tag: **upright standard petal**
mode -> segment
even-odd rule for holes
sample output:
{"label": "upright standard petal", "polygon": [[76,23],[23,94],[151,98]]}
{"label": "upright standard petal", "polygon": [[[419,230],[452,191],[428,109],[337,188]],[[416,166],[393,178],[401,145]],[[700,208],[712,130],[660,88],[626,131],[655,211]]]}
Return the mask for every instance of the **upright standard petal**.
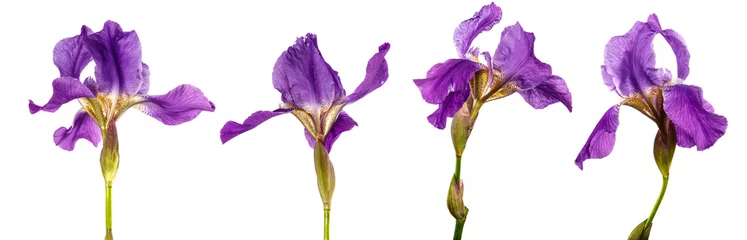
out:
{"label": "upright standard petal", "polygon": [[464,58],[466,53],[469,51],[473,56],[477,57],[477,51],[470,51],[470,47],[473,40],[483,31],[488,31],[502,19],[502,10],[492,2],[491,4],[483,6],[480,11],[476,12],[473,17],[462,22],[460,24],[454,31],[453,40],[460,58]]}
{"label": "upright standard petal", "polygon": [[37,105],[31,100],[29,100],[29,109],[31,114],[34,114],[41,110],[49,112],[54,112],[60,108],[64,104],[76,99],[84,97],[89,98],[95,97],[91,90],[77,79],[70,77],[61,77],[56,79],[52,82],[53,88],[53,93],[48,103],[42,106]]}
{"label": "upright standard petal", "polygon": [[689,74],[689,66],[690,54],[684,41],[684,40],[678,33],[671,29],[662,30],[660,23],[656,14],[651,14],[648,18],[647,24],[654,30],[659,33],[661,33],[672,49],[675,54],[675,56],[677,63],[677,70],[678,78],[684,80]]}
{"label": "upright standard petal", "polygon": [[141,52],[141,47],[139,39],[135,31],[123,32],[120,26],[116,22],[108,21],[104,25],[103,30],[89,36],[85,41],[86,46],[91,54],[96,65],[95,72],[96,79],[100,91],[104,93],[109,93],[134,94],[138,92],[143,82],[141,74],[142,69]]}
{"label": "upright standard petal", "polygon": [[634,93],[645,93],[649,87],[662,85],[672,79],[663,79],[661,73],[666,72],[655,68],[655,55],[653,51],[653,39],[656,33],[656,28],[653,24],[638,22],[624,35],[612,37],[606,45],[605,49],[604,58],[603,76],[607,85],[616,89],[621,96],[629,96]]}
{"label": "upright standard petal", "polygon": [[85,47],[84,42],[88,35],[94,32],[86,26],[82,26],[80,35],[61,40],[56,45],[53,51],[53,61],[60,73],[60,77],[65,77],[80,78],[80,74],[92,59],[91,55]]}
{"label": "upright standard petal", "polygon": [[697,146],[697,150],[700,151],[707,149],[714,145],[717,140],[724,135],[728,124],[727,119],[723,116],[714,113],[713,107],[703,98],[702,88],[688,85],[676,85],[669,87],[663,91],[664,97],[664,110],[676,128],[678,145],[687,148]]}
{"label": "upright standard petal", "polygon": [[616,132],[619,125],[619,105],[615,105],[606,111],[592,132],[587,141],[576,158],[575,163],[582,171],[583,169],[583,162],[588,159],[600,159],[606,157],[612,152],[615,142]]}
{"label": "upright standard petal", "polygon": [[[338,116],[337,120],[335,122],[324,140],[325,146],[328,153],[331,152],[332,147],[334,143],[339,137],[342,133],[350,130],[354,127],[359,125],[345,112],[343,110]],[[314,147],[316,141],[312,135],[308,131],[304,129],[305,136],[311,148],[315,148]]]}
{"label": "upright standard petal", "polygon": [[87,112],[82,109],[76,113],[72,126],[69,128],[61,127],[54,132],[53,138],[56,145],[65,150],[73,151],[76,143],[79,139],[85,139],[91,142],[96,148],[101,139],[101,134],[100,129],[96,122],[90,116]]}
{"label": "upright standard petal", "polygon": [[478,63],[469,60],[459,59],[450,59],[444,62],[434,65],[428,72],[425,79],[417,79],[413,81],[419,89],[424,100],[429,103],[434,104],[439,104],[443,102],[450,93],[461,91],[469,91],[469,81],[481,67]]}
{"label": "upright standard petal", "polygon": [[281,94],[282,101],[309,110],[317,108],[328,108],[335,100],[342,99],[345,95],[345,91],[342,86],[338,74],[324,59],[318,48],[316,35],[310,33],[303,37],[297,39],[296,44],[290,47],[278,58],[273,70],[272,77],[274,86]]}
{"label": "upright standard petal", "polygon": [[374,55],[368,62],[366,69],[366,75],[363,81],[355,90],[353,93],[347,96],[343,103],[346,104],[354,102],[360,99],[384,84],[388,78],[388,65],[385,57],[390,47],[390,43],[385,43],[379,47],[379,52]]}
{"label": "upright standard petal", "polygon": [[450,93],[445,99],[432,114],[427,117],[428,121],[434,126],[439,129],[444,129],[445,127],[447,118],[452,117],[456,114],[469,97],[470,91],[459,91]]}
{"label": "upright standard petal", "polygon": [[213,112],[215,108],[214,104],[205,97],[201,90],[191,85],[185,84],[175,88],[163,95],[145,96],[133,106],[148,115],[167,125],[177,125],[191,120],[197,117],[201,111],[206,111]]}
{"label": "upright standard petal", "polygon": [[560,76],[551,75],[546,81],[535,87],[527,90],[519,91],[519,94],[523,97],[526,102],[536,109],[542,109],[554,103],[559,102],[563,103],[568,110],[572,113],[572,99],[571,94],[564,80]]}
{"label": "upright standard petal", "polygon": [[278,109],[273,111],[259,111],[255,112],[248,117],[243,123],[239,123],[232,121],[227,122],[222,128],[220,132],[220,136],[222,143],[226,143],[233,138],[258,126],[269,119],[289,112],[292,110],[290,109]]}
{"label": "upright standard petal", "polygon": [[533,33],[524,31],[520,24],[518,23],[507,27],[503,30],[500,42],[493,57],[494,65],[502,74],[502,78],[507,82],[515,82],[519,89],[530,89],[540,84],[548,79],[552,74],[552,70],[550,65],[542,62],[534,56],[534,45],[535,37]]}

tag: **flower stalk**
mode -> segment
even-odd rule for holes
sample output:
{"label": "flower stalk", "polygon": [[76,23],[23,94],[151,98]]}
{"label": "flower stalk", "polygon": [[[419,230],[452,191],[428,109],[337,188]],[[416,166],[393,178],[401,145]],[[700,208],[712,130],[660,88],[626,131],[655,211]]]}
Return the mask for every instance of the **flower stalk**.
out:
{"label": "flower stalk", "polygon": [[106,235],[105,239],[109,240],[113,239],[112,232],[112,196],[111,194],[113,181],[118,170],[119,162],[118,139],[115,121],[111,121],[108,126],[102,129],[103,135],[103,148],[101,153],[100,162],[103,176],[105,181],[106,200],[106,208],[105,212],[106,216],[105,220],[106,222]]}

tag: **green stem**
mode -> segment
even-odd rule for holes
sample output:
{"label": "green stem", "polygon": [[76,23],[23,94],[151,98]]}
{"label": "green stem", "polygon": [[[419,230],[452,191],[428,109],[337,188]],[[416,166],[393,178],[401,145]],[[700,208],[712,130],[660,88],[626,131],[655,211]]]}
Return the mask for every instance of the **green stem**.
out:
{"label": "green stem", "polygon": [[453,240],[461,240],[462,236],[462,234],[465,222],[464,220],[456,220],[456,225],[455,227]]}
{"label": "green stem", "polygon": [[325,208],[324,211],[324,240],[329,240],[329,224],[330,214],[330,210],[329,208]]}
{"label": "green stem", "polygon": [[652,223],[658,209],[662,201],[666,191],[668,183],[669,177],[667,176],[663,176],[663,181],[659,196],[655,204],[651,213],[647,220],[645,226],[644,230],[645,229],[649,228]]}
{"label": "green stem", "polygon": [[112,199],[111,195],[112,185],[108,184],[107,183],[106,190],[106,230],[109,231],[112,229]]}
{"label": "green stem", "polygon": [[461,163],[461,160],[462,156],[458,155],[456,157],[455,177],[458,184],[460,180]]}

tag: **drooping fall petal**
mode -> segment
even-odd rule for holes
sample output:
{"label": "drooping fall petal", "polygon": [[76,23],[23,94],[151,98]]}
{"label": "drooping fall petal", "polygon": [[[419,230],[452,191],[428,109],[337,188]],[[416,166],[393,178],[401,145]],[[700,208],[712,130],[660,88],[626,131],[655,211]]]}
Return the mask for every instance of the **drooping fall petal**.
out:
{"label": "drooping fall petal", "polygon": [[144,96],[143,99],[133,106],[148,115],[167,125],[177,125],[191,120],[197,117],[203,111],[207,111],[211,112],[215,110],[215,105],[205,97],[201,90],[191,85],[185,84],[175,88],[163,95]]}
{"label": "drooping fall petal", "polygon": [[682,147],[688,148],[696,146],[698,151],[707,149],[714,145],[716,141],[724,135],[728,124],[727,119],[723,116],[714,113],[713,106],[704,99],[701,87],[686,85],[676,85],[669,87],[663,91],[664,97],[664,110],[670,119],[675,124],[677,135],[677,144]]}
{"label": "drooping fall petal", "polygon": [[29,100],[29,109],[31,114],[34,114],[41,110],[49,112],[55,112],[64,104],[76,99],[84,97],[89,98],[96,97],[87,86],[80,82],[77,78],[67,77],[61,77],[56,79],[52,82],[53,90],[52,96],[48,102],[42,106],[37,105],[31,100]]}
{"label": "drooping fall petal", "polygon": [[583,170],[583,162],[589,159],[599,159],[608,156],[612,151],[614,147],[617,129],[619,125],[619,106],[615,105],[606,111],[592,132],[584,146],[582,148],[575,161],[576,165]]}
{"label": "drooping fall petal", "polygon": [[[327,152],[331,152],[332,147],[334,143],[339,137],[342,133],[350,130],[354,127],[359,125],[345,112],[343,111],[338,115],[337,119],[328,133],[324,142]],[[312,135],[310,135],[308,131],[304,129],[305,138],[306,138],[311,148],[313,148],[316,141]]]}
{"label": "drooping fall petal", "polygon": [[54,132],[53,138],[56,145],[65,150],[70,151],[74,150],[76,142],[80,139],[85,139],[92,143],[96,148],[101,140],[101,131],[98,125],[90,116],[87,112],[82,109],[76,113],[72,126],[69,128],[61,127]]}
{"label": "drooping fall petal", "polygon": [[220,132],[220,136],[222,143],[225,143],[233,138],[258,126],[271,118],[287,113],[291,111],[291,109],[278,109],[273,111],[259,111],[255,112],[248,117],[243,123],[239,123],[232,121],[227,122],[222,128]]}

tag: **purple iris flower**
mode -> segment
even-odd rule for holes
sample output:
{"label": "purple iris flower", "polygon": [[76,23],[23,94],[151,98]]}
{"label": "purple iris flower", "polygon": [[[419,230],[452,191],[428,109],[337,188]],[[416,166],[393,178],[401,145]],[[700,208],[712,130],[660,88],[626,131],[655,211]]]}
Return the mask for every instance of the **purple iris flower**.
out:
{"label": "purple iris flower", "polygon": [[[682,37],[672,29],[662,29],[657,16],[652,14],[645,23],[638,21],[625,35],[613,37],[607,44],[604,55],[604,63],[601,67],[602,78],[611,91],[615,91],[622,99],[620,103],[616,104],[606,111],[594,129],[575,160],[576,165],[583,170],[583,162],[588,159],[604,158],[610,154],[615,144],[615,136],[619,122],[620,105],[627,105],[637,110],[657,124],[658,130],[654,142],[654,159],[662,175],[662,187],[658,198],[648,218],[640,223],[629,235],[630,240],[648,239],[655,215],[666,191],[669,178],[669,172],[676,146],[688,148],[695,146],[698,151],[707,149],[714,145],[717,140],[725,134],[728,123],[726,118],[715,113],[713,106],[704,99],[702,89],[696,86],[682,84],[690,72],[689,64],[690,54]],[[677,66],[677,78],[666,68],[657,68],[653,48],[653,38],[660,33],[670,46],[675,55]]]}
{"label": "purple iris flower", "polygon": [[320,195],[324,206],[325,220],[325,239],[329,239],[329,216],[332,194],[334,190],[335,180],[334,170],[328,154],[334,143],[342,133],[350,130],[358,124],[348,114],[343,111],[343,107],[359,100],[384,84],[388,77],[388,67],[385,57],[390,47],[389,43],[385,43],[380,46],[377,53],[368,61],[365,78],[352,94],[348,95],[342,85],[338,74],[324,59],[318,47],[316,35],[310,33],[303,37],[298,38],[295,44],[282,53],[275,64],[272,75],[273,85],[281,94],[281,107],[272,111],[256,111],[241,123],[231,121],[227,122],[220,131],[221,142],[225,143],[235,137],[254,128],[271,118],[288,113],[293,114],[301,123],[304,127],[305,136],[309,144],[314,150],[314,158]]}
{"label": "purple iris flower", "polygon": [[[537,109],[542,109],[556,102],[561,102],[571,111],[571,95],[564,80],[560,77],[552,74],[551,65],[542,62],[535,57],[533,48],[535,37],[533,33],[524,31],[519,23],[507,27],[503,30],[500,43],[492,56],[487,52],[480,52],[480,49],[471,45],[472,41],[481,33],[489,30],[502,19],[502,10],[493,3],[485,6],[471,18],[462,22],[455,30],[453,38],[456,46],[458,57],[435,65],[428,71],[425,79],[414,80],[426,102],[439,105],[437,110],[428,117],[428,121],[437,128],[444,129],[446,125],[446,119],[454,116],[464,103],[469,99],[483,103],[498,99],[518,92],[528,104]],[[484,56],[486,63],[479,63],[479,55]],[[481,77],[475,76],[488,73]]]}
{"label": "purple iris flower", "polygon": [[[82,107],[75,116],[72,126],[69,128],[61,127],[54,132],[54,143],[64,150],[73,150],[78,139],[85,139],[97,146],[101,139],[102,131],[115,122],[128,108],[135,108],[168,125],[177,125],[194,119],[202,111],[214,111],[214,105],[203,94],[201,90],[191,85],[181,85],[163,95],[148,95],[150,80],[149,66],[141,61],[141,44],[135,31],[124,32],[116,22],[107,20],[102,31],[94,33],[88,26],[83,26],[79,35],[61,40],[56,45],[53,52],[53,60],[61,75],[52,82],[53,92],[51,99],[41,107],[29,99],[29,109],[32,114],[42,111],[55,112],[63,105],[73,100],[78,100]],[[81,72],[93,60],[95,64],[95,78],[87,77],[82,83],[80,79]]]}
{"label": "purple iris flower", "polygon": [[[646,23],[638,21],[625,35],[614,37],[607,43],[604,56],[604,63],[601,67],[602,78],[611,91],[615,91],[622,99],[620,103],[613,106],[604,114],[574,162],[583,170],[583,162],[588,159],[597,159],[607,157],[614,147],[616,130],[619,124],[619,109],[622,104],[633,107],[655,122],[662,132],[666,132],[665,126],[671,122],[676,130],[676,143],[681,147],[690,148],[694,146],[700,151],[710,148],[725,133],[728,123],[725,117],[714,113],[714,107],[704,99],[702,89],[696,86],[682,84],[690,72],[689,64],[690,54],[682,37],[672,29],[662,30],[657,15],[651,14]],[[656,34],[661,34],[671,47],[675,54],[677,65],[677,78],[673,77],[669,69],[657,68],[653,49],[653,40]]]}
{"label": "purple iris flower", "polygon": [[[29,99],[29,109],[32,114],[42,111],[55,112],[64,104],[77,99],[82,107],[75,116],[71,128],[61,127],[54,132],[53,138],[56,145],[71,152],[79,139],[86,139],[96,146],[103,140],[100,162],[106,189],[106,239],[112,239],[111,198],[112,184],[119,166],[119,150],[116,122],[128,109],[135,108],[168,125],[177,125],[194,119],[203,111],[214,112],[214,104],[208,100],[198,88],[190,85],[181,85],[163,95],[148,95],[150,80],[149,66],[142,62],[140,41],[135,31],[124,32],[116,22],[107,21],[101,31],[95,33],[86,26],[82,26],[80,35],[61,40],[56,45],[53,52],[53,60],[61,75],[53,81],[53,93],[51,99],[41,107]],[[81,83],[80,74],[92,60],[95,64],[95,79],[89,76]]]}
{"label": "purple iris flower", "polygon": [[[484,103],[499,99],[518,92],[528,104],[539,110],[558,102],[562,103],[568,110],[572,112],[572,102],[571,95],[565,82],[561,77],[552,74],[551,66],[539,60],[534,54],[534,33],[525,32],[519,23],[507,27],[503,30],[500,41],[493,55],[488,52],[481,52],[479,48],[472,46],[472,41],[481,33],[489,30],[501,20],[502,10],[494,3],[482,7],[473,17],[460,23],[454,32],[453,38],[459,58],[448,59],[444,62],[436,64],[427,72],[426,78],[413,80],[421,93],[423,99],[428,103],[439,106],[427,119],[432,125],[439,129],[445,129],[447,118],[452,118],[451,133],[456,155],[456,169],[448,192],[447,205],[450,212],[456,220],[454,239],[461,239],[462,231],[468,212],[462,200],[464,187],[460,177],[461,157],[478,115],[480,109]],[[485,59],[485,63],[480,63],[480,55]]]}
{"label": "purple iris flower", "polygon": [[309,144],[312,148],[317,140],[321,141],[327,149],[331,150],[333,144],[342,133],[352,129],[357,123],[342,108],[359,100],[384,84],[388,77],[388,68],[385,57],[390,47],[389,43],[384,43],[368,62],[365,78],[352,94],[347,96],[337,73],[324,59],[318,47],[316,35],[310,33],[303,37],[298,38],[295,44],[282,53],[275,64],[272,75],[273,85],[281,94],[282,107],[272,111],[258,111],[253,113],[242,123],[231,121],[227,122],[221,130],[220,138],[223,143],[241,134],[254,128],[269,119],[289,112],[299,119],[305,129],[304,133]]}

